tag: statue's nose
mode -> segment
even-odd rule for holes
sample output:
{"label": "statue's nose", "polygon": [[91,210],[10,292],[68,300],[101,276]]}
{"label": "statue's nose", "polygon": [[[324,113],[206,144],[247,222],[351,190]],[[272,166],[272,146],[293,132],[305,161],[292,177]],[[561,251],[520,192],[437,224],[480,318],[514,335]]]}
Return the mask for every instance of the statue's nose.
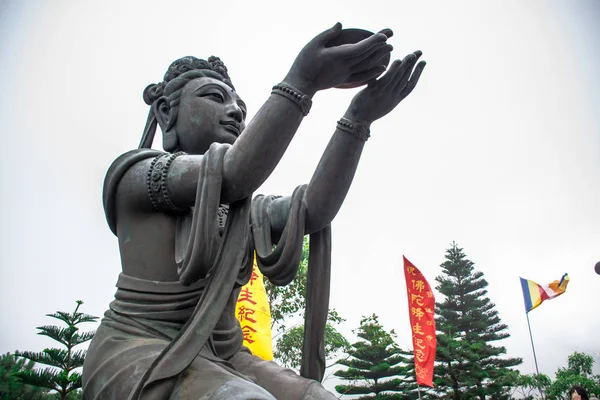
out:
{"label": "statue's nose", "polygon": [[231,103],[228,107],[226,112],[228,117],[229,117],[235,120],[236,122],[241,123],[243,120],[243,113],[240,107],[235,103]]}

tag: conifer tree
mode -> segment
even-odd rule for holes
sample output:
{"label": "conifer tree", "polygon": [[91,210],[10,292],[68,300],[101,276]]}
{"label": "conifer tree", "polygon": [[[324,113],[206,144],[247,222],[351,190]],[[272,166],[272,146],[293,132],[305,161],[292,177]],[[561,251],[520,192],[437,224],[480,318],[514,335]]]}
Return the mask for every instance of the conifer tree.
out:
{"label": "conifer tree", "polygon": [[403,398],[410,399],[430,399],[427,395],[430,388],[426,386],[422,386],[419,388],[416,382],[416,375],[414,357],[414,351],[401,349],[400,348],[399,353],[405,358],[404,362],[406,363],[405,370],[405,390],[402,392],[407,396]]}
{"label": "conifer tree", "polygon": [[519,358],[500,357],[506,354],[506,348],[495,343],[510,336],[507,325],[503,324],[494,305],[487,296],[487,283],[482,272],[475,270],[473,262],[468,259],[462,249],[453,243],[446,253],[446,260],[441,266],[443,273],[435,279],[440,284],[435,288],[445,297],[443,302],[436,304],[437,351],[434,386],[441,397],[458,400],[463,399],[509,399],[509,389],[512,385],[510,367],[518,365],[523,361]]}
{"label": "conifer tree", "polygon": [[19,372],[33,369],[35,362],[17,358],[12,354],[8,353],[0,356],[0,400],[42,400],[48,398],[45,395],[47,389],[37,387],[24,384],[20,379],[13,375]]}
{"label": "conifer tree", "polygon": [[350,358],[337,362],[349,368],[336,371],[334,375],[344,380],[351,381],[350,384],[336,386],[336,391],[343,395],[364,395],[358,399],[416,399],[417,395],[413,390],[417,386],[405,377],[410,369],[406,365],[407,359],[402,355],[401,351],[394,341],[396,336],[394,330],[386,332],[374,313],[371,317],[362,317],[359,328],[355,332],[361,340],[353,344],[348,353]]}
{"label": "conifer tree", "polygon": [[78,324],[97,321],[97,317],[78,312],[79,307],[84,303],[78,299],[76,309],[71,313],[61,311],[46,315],[61,321],[67,326],[65,327],[50,325],[38,327],[38,334],[46,336],[60,343],[65,348],[48,348],[41,352],[19,351],[15,352],[16,356],[25,358],[37,363],[47,365],[48,367],[21,371],[13,375],[22,380],[26,384],[55,390],[59,395],[61,400],[70,399],[70,394],[82,387],[81,374],[75,370],[83,366],[87,350],[75,350],[75,347],[92,339],[95,331],[79,332]]}

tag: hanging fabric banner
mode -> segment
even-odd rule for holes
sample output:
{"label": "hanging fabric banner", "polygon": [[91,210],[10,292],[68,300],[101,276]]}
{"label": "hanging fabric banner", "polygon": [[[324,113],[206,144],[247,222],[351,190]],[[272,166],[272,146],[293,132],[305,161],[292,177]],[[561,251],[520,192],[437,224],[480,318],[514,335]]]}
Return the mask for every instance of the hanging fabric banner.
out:
{"label": "hanging fabric banner", "polygon": [[436,352],[436,330],[434,317],[435,303],[435,298],[428,282],[419,270],[408,260],[403,255],[404,265],[404,271],[407,290],[409,315],[412,333],[414,353],[415,371],[417,384],[433,387],[433,380],[434,364]]}
{"label": "hanging fabric banner", "polygon": [[255,355],[265,360],[273,360],[272,346],[271,323],[270,307],[267,299],[263,276],[257,265],[255,256],[254,260],[251,278],[247,284],[243,286],[237,300],[236,307],[236,316],[239,322],[244,336],[243,343]]}

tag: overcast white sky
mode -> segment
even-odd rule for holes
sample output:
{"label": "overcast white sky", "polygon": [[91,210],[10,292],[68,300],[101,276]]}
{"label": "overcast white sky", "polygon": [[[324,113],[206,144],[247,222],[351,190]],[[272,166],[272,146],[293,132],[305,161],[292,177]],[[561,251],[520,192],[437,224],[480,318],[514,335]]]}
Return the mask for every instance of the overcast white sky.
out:
{"label": "overcast white sky", "polygon": [[[0,158],[0,352],[43,349],[53,343],[35,334],[35,327],[51,322],[44,314],[73,308],[75,299],[85,300],[84,311],[101,317],[111,300],[120,265],[117,243],[105,221],[100,198],[105,171],[116,156],[138,145],[148,110],[140,95],[147,84],[160,81],[170,62],[184,55],[221,56],[252,116],[286,73],[299,49],[313,36],[340,20],[345,26],[375,30],[393,28],[394,59],[420,48],[428,65],[416,90],[391,115],[375,123],[348,198],[333,224],[332,304],[347,321],[342,330],[347,333],[358,326],[361,315],[377,313],[387,329],[395,329],[404,348],[411,344],[401,258],[404,253],[434,285],[449,244],[456,240],[489,282],[489,295],[513,336],[504,342],[510,356],[523,357],[522,372],[535,372],[518,276],[545,284],[568,272],[572,278],[567,293],[531,312],[530,318],[541,372],[552,375],[573,351],[590,352],[600,365],[600,277],[592,270],[600,255],[600,1],[566,1],[306,1],[285,3],[274,1],[106,1],[0,1],[0,130],[5,151]],[[313,107],[279,166],[260,192],[288,195],[298,184],[307,183],[354,90],[332,90],[316,94]]]}

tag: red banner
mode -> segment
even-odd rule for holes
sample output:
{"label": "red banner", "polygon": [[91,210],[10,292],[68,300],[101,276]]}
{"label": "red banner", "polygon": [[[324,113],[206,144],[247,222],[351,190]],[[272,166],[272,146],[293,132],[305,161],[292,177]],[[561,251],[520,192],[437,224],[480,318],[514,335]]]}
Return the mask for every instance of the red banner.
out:
{"label": "red banner", "polygon": [[433,374],[436,351],[436,332],[434,316],[435,302],[434,296],[429,284],[420,271],[408,260],[403,255],[404,265],[404,270],[407,290],[409,313],[413,342],[416,380],[417,384],[432,387]]}

